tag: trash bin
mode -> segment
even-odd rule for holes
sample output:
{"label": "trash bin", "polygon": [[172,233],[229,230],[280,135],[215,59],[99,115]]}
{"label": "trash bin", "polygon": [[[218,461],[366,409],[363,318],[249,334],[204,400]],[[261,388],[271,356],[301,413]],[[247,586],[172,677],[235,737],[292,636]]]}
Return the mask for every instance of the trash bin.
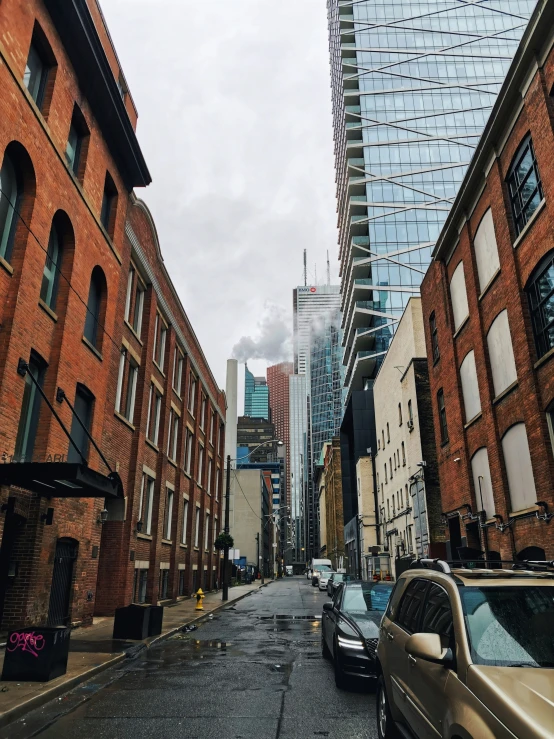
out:
{"label": "trash bin", "polygon": [[47,682],[66,673],[70,640],[70,628],[61,626],[59,627],[30,627],[9,632],[7,640],[2,676],[2,681],[22,681]]}
{"label": "trash bin", "polygon": [[143,640],[151,636],[161,635],[163,618],[163,607],[159,606],[134,604],[128,606],[116,609],[114,622],[113,639]]}

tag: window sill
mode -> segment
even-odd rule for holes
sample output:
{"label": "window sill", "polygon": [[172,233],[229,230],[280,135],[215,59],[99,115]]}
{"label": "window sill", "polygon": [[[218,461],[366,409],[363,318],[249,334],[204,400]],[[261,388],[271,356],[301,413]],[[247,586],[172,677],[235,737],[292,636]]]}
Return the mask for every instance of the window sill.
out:
{"label": "window sill", "polygon": [[168,457],[168,463],[175,468],[178,468],[178,464],[175,461]]}
{"label": "window sill", "polygon": [[39,298],[38,304],[41,309],[55,322],[59,321],[58,320],[58,317],[56,313],[41,299]]}
{"label": "window sill", "polygon": [[124,323],[129,329],[142,347],[143,343],[139,335],[135,330],[131,324],[125,319],[124,318]]}
{"label": "window sill", "polygon": [[134,432],[135,431],[135,427],[130,421],[117,411],[114,411],[114,416],[117,418],[131,430]]}
{"label": "window sill", "polygon": [[469,313],[463,320],[460,325],[456,330],[453,335],[453,339],[456,339],[468,322],[470,317]]}
{"label": "window sill", "polygon": [[515,518],[529,515],[530,513],[534,513],[538,511],[540,507],[534,505],[527,508],[513,512],[509,512],[509,518]]}
{"label": "window sill", "polygon": [[103,357],[102,355],[85,336],[82,336],[82,341],[93,354],[101,361],[103,361]]}
{"label": "window sill", "polygon": [[149,446],[157,453],[159,452],[159,450],[158,446],[151,441],[150,439],[146,438],[145,441],[145,443]]}
{"label": "window sill", "polygon": [[513,243],[513,249],[517,248],[525,237],[537,219],[538,216],[542,211],[545,207],[546,203],[545,197],[539,204],[531,217],[519,235]]}
{"label": "window sill", "polygon": [[449,445],[449,439],[445,439],[447,440],[442,441],[440,446],[443,448]]}
{"label": "window sill", "polygon": [[155,359],[153,362],[154,365],[158,370],[165,379],[165,374],[163,370],[158,364]]}
{"label": "window sill", "polygon": [[182,397],[174,387],[172,387],[172,390],[175,396],[182,402],[183,398]]}
{"label": "window sill", "polygon": [[14,270],[13,268],[4,258],[0,256],[0,267],[2,267],[11,277],[13,274]]}
{"label": "window sill", "polygon": [[153,538],[151,534],[149,534],[137,533],[137,538],[140,539],[148,541],[152,541]]}
{"label": "window sill", "polygon": [[478,297],[478,301],[480,302],[484,297],[498,277],[501,273],[501,268],[499,267],[496,272],[495,272]]}
{"label": "window sill", "polygon": [[183,472],[186,477],[191,480],[192,480],[192,476],[190,472],[183,468]]}
{"label": "window sill", "polygon": [[515,389],[518,385],[518,381],[516,380],[491,401],[494,405],[501,401]]}
{"label": "window sill", "polygon": [[188,545],[181,543],[179,544],[180,548],[185,549],[185,550],[188,549]]}
{"label": "window sill", "polygon": [[438,357],[434,359],[433,364],[432,366],[434,367],[439,363],[440,359],[440,353]]}
{"label": "window sill", "polygon": [[170,547],[173,543],[172,540],[162,538],[161,543],[164,545],[170,545]]}
{"label": "window sill", "polygon": [[200,550],[198,546],[194,546],[194,551],[198,551]]}
{"label": "window sill", "polygon": [[553,347],[534,364],[534,369],[537,369],[549,360],[554,356],[554,347]]}
{"label": "window sill", "polygon": [[480,411],[465,424],[464,425],[464,429],[466,430],[473,425],[479,420],[482,418],[482,411]]}

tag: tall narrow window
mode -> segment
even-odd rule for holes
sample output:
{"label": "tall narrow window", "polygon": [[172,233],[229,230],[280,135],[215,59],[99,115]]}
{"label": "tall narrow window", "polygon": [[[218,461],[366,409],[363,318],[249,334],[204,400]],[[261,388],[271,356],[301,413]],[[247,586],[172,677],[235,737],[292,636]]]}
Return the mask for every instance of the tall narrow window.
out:
{"label": "tall narrow window", "polygon": [[399,422],[399,426],[402,426],[403,421],[402,414],[402,408],[401,403],[398,403],[398,410]]}
{"label": "tall narrow window", "polygon": [[23,81],[36,105],[43,115],[47,115],[55,71],[56,62],[49,44],[44,33],[38,24],[35,24],[24,73]]}
{"label": "tall narrow window", "polygon": [[441,444],[448,442],[448,433],[446,412],[444,396],[444,392],[443,389],[440,389],[437,394],[437,401],[439,418],[439,422],[441,438]]}
{"label": "tall narrow window", "polygon": [[159,390],[153,383],[151,383],[149,395],[148,412],[146,432],[146,436],[154,445],[158,445],[160,419],[162,396]]}
{"label": "tall narrow window", "polygon": [[182,352],[178,346],[176,345],[174,355],[173,372],[172,385],[174,390],[179,397],[181,397],[182,385],[182,379],[184,363],[184,356]]}
{"label": "tall narrow window", "polygon": [[[491,324],[487,336],[487,343],[495,396],[499,395],[517,380],[517,373],[509,325],[507,310],[502,310]],[[554,308],[554,288],[551,302]],[[553,318],[553,334],[554,332],[554,316]]]}
{"label": "tall narrow window", "polygon": [[189,475],[191,474],[192,451],[193,445],[193,435],[189,428],[186,429],[185,440],[184,465],[185,472]]}
{"label": "tall narrow window", "polygon": [[55,311],[57,293],[59,276],[61,261],[61,238],[56,224],[53,224],[51,228],[41,287],[40,298],[52,311]]}
{"label": "tall narrow window", "polygon": [[436,362],[440,358],[440,354],[438,340],[438,333],[437,329],[435,312],[433,311],[429,318],[430,332],[432,349],[432,353],[433,361]]}
{"label": "tall narrow window", "polygon": [[202,395],[201,398],[201,410],[200,423],[200,427],[203,431],[205,428],[206,404],[206,396]]}
{"label": "tall narrow window", "polygon": [[7,153],[4,158],[0,172],[0,257],[9,262],[11,257],[23,192],[22,181],[17,171],[13,160]]}
{"label": "tall narrow window", "polygon": [[187,545],[187,533],[188,517],[189,501],[186,499],[184,499],[183,510],[183,520],[181,536],[181,543]]}
{"label": "tall narrow window", "polygon": [[197,476],[197,481],[201,487],[203,483],[203,474],[204,452],[204,447],[199,443],[198,465]]}
{"label": "tall narrow window", "polygon": [[25,462],[32,461],[36,436],[39,420],[41,400],[41,396],[30,376],[36,380],[41,387],[43,386],[46,367],[45,363],[34,353],[30,356],[28,372],[25,377],[25,381],[21,411],[15,447],[15,456],[18,461]]}
{"label": "tall narrow window", "polygon": [[99,349],[101,344],[101,314],[105,288],[105,278],[101,269],[97,265],[92,272],[87,305],[84,332],[84,336],[93,347]]}
{"label": "tall narrow window", "polygon": [[213,463],[211,457],[208,461],[208,465],[207,482],[206,488],[208,493],[211,494],[212,469]]}
{"label": "tall narrow window", "polygon": [[174,493],[168,486],[166,489],[166,503],[164,515],[164,530],[163,537],[167,540],[171,540],[172,522],[173,507]]}
{"label": "tall narrow window", "polygon": [[506,471],[511,502],[511,511],[516,512],[534,506],[537,500],[537,496],[526,429],[524,423],[518,423],[510,428],[502,439],[502,447]]}
{"label": "tall narrow window", "polygon": [[196,408],[196,378],[191,372],[190,376],[189,387],[188,405],[188,409],[192,416],[196,415],[195,414]]}
{"label": "tall narrow window", "polygon": [[466,424],[481,412],[481,406],[476,367],[474,351],[472,349],[465,357],[460,367],[460,377],[464,402],[465,416]]}
{"label": "tall narrow window", "polygon": [[405,444],[404,442],[403,442],[401,443],[402,455],[402,465],[405,466],[406,464]]}
{"label": "tall narrow window", "polygon": [[144,300],[146,287],[133,264],[131,264],[128,275],[128,279],[125,312],[125,319],[131,326],[136,335],[140,338],[141,334]]}
{"label": "tall narrow window", "polygon": [[214,436],[215,413],[216,412],[212,412],[210,416],[210,421],[209,440],[210,442],[213,446]]}
{"label": "tall narrow window", "polygon": [[474,238],[474,249],[478,274],[480,292],[484,291],[498,271],[500,267],[498,251],[491,208],[488,208],[480,223]]}
{"label": "tall narrow window", "polygon": [[413,411],[411,398],[408,402],[408,426],[412,431],[414,424]]}
{"label": "tall narrow window", "polygon": [[526,288],[529,302],[534,339],[538,358],[542,357],[554,347],[554,252],[549,252],[537,265]]}
{"label": "tall narrow window", "polygon": [[389,424],[388,421],[386,425],[387,433],[387,443],[390,443],[390,435]]}
{"label": "tall narrow window", "polygon": [[114,181],[108,172],[106,175],[101,206],[100,219],[102,225],[110,237],[113,238],[117,206],[117,190]]}
{"label": "tall narrow window", "polygon": [[464,322],[469,314],[464,268],[463,261],[460,261],[453,274],[450,283],[450,291],[453,314],[454,322],[454,331],[457,331]]}
{"label": "tall narrow window", "polygon": [[138,520],[142,522],[143,528],[143,532],[150,535],[152,531],[152,518],[154,495],[155,480],[144,473],[142,478],[140,499],[139,500],[139,511]]}
{"label": "tall narrow window", "polygon": [[219,467],[217,468],[216,479],[216,483],[215,494],[216,502],[220,501],[219,500],[219,496],[221,483],[221,471]]}
{"label": "tall narrow window", "polygon": [[198,507],[196,508],[195,519],[195,530],[194,545],[197,549],[199,545],[200,523],[200,508]]}
{"label": "tall narrow window", "polygon": [[126,348],[121,351],[116,394],[116,403],[115,410],[123,416],[132,424],[134,423],[134,414],[136,395],[136,391],[139,366],[136,361]]}
{"label": "tall narrow window", "polygon": [[168,433],[167,452],[168,458],[174,461],[176,461],[179,424],[179,417],[175,410],[171,407],[169,415]]}
{"label": "tall narrow window", "polygon": [[204,550],[208,551],[209,545],[209,538],[210,520],[210,516],[207,512],[205,519],[204,546]]}
{"label": "tall narrow window", "polygon": [[84,173],[85,163],[88,146],[89,131],[81,111],[75,106],[70,126],[66,148],[66,160],[70,168],[77,177],[82,180]]}
{"label": "tall narrow window", "polygon": [[83,459],[88,460],[89,442],[88,435],[91,431],[94,401],[94,396],[85,386],[78,384],[74,402],[74,411],[71,428],[71,438],[74,443],[69,445],[68,458],[68,462],[76,463],[81,463]]}
{"label": "tall narrow window", "polygon": [[542,186],[531,137],[527,136],[521,144],[513,160],[507,179],[516,235],[518,236],[537,208],[543,198]]}
{"label": "tall narrow window", "polygon": [[153,357],[154,361],[162,372],[164,371],[164,365],[166,341],[168,328],[166,323],[160,313],[156,313],[154,334]]}

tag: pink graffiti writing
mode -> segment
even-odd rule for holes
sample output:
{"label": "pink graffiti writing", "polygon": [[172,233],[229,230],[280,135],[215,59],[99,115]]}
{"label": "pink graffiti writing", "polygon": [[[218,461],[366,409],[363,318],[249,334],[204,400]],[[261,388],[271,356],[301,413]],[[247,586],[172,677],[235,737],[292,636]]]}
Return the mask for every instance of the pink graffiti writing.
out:
{"label": "pink graffiti writing", "polygon": [[38,652],[44,648],[45,644],[44,638],[41,634],[35,635],[35,632],[13,632],[9,638],[9,645],[6,647],[8,652],[13,652],[20,648],[22,652],[27,652],[31,654],[35,657],[38,657]]}

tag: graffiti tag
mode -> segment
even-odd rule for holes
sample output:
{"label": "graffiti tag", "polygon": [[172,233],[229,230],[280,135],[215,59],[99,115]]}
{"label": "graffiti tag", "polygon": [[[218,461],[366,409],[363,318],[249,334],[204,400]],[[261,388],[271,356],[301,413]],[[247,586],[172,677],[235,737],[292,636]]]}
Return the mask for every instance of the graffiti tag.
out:
{"label": "graffiti tag", "polygon": [[6,648],[8,652],[13,652],[20,648],[22,652],[27,652],[31,654],[35,657],[38,657],[38,652],[44,648],[45,644],[44,636],[40,634],[35,635],[35,632],[13,632],[9,638],[9,644]]}

